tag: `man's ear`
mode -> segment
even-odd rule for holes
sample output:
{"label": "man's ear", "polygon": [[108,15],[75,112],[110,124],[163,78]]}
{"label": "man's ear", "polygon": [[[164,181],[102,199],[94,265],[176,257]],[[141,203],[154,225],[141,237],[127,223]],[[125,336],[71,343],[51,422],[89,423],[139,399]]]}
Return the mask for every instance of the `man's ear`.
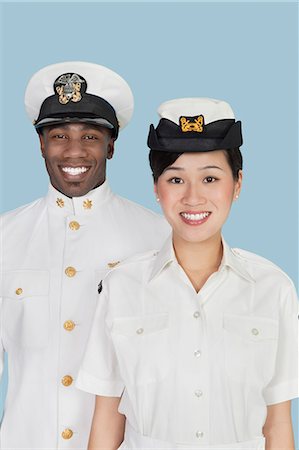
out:
{"label": "man's ear", "polygon": [[107,159],[112,159],[112,158],[114,154],[114,145],[115,139],[113,138],[111,138],[108,144],[107,157]]}
{"label": "man's ear", "polygon": [[38,132],[38,135],[40,143],[40,148],[43,159],[44,157],[44,153],[45,143],[45,139],[42,132]]}

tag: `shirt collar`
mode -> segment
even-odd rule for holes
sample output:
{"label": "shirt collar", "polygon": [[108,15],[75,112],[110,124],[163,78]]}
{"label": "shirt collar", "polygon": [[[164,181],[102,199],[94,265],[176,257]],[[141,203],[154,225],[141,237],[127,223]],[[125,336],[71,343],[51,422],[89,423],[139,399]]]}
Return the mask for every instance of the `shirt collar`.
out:
{"label": "shirt collar", "polygon": [[98,206],[106,201],[110,197],[112,193],[107,180],[104,183],[84,196],[80,197],[76,197],[70,198],[58,191],[50,184],[46,200],[49,206],[53,207],[59,213],[65,216],[70,214],[79,215],[89,215],[96,211]]}
{"label": "shirt collar", "polygon": [[[240,258],[235,250],[230,248],[222,237],[223,251],[223,255],[221,263],[219,269],[219,271],[226,267],[230,268],[240,276],[244,278],[250,282],[254,282],[254,280],[248,272],[244,266],[243,262]],[[163,246],[157,255],[153,265],[149,280],[150,281],[156,277],[166,268],[172,263],[175,262],[178,264],[173,247],[172,238],[172,234],[165,242]]]}

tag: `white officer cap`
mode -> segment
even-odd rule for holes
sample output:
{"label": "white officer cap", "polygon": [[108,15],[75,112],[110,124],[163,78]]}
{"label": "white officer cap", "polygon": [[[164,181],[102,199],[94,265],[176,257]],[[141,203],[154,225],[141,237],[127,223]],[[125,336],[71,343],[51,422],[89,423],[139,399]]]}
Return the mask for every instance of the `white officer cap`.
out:
{"label": "white officer cap", "polygon": [[161,118],[165,118],[179,125],[180,121],[179,120],[181,116],[189,116],[193,117],[199,115],[204,116],[204,123],[207,124],[218,120],[229,119],[234,119],[235,117],[232,108],[227,102],[220,100],[208,98],[179,98],[162,103],[157,110]]}
{"label": "white officer cap", "polygon": [[161,119],[157,127],[151,125],[148,138],[148,145],[151,150],[178,152],[197,152],[210,151],[220,149],[229,149],[241,146],[242,144],[241,121],[236,121],[233,111],[229,104],[225,101],[207,98],[182,98],[163,102],[158,109],[158,113]]}
{"label": "white officer cap", "polygon": [[76,62],[64,62],[47,66],[35,73],[28,83],[25,94],[25,105],[27,113],[36,128],[58,123],[73,122],[85,122],[97,124],[114,130],[115,138],[118,134],[118,129],[124,128],[132,117],[134,106],[133,94],[127,82],[118,74],[106,67],[88,62],[74,61]]}

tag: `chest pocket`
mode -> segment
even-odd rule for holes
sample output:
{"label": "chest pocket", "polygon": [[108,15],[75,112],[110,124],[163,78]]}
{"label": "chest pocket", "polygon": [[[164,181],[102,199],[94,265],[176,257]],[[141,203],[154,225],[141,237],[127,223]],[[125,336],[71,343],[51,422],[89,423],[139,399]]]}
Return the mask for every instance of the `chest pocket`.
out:
{"label": "chest pocket", "polygon": [[2,294],[3,299],[2,308],[2,320],[4,337],[22,347],[41,348],[47,345],[49,334],[49,272],[45,271],[22,270],[3,272]]}
{"label": "chest pocket", "polygon": [[274,373],[278,338],[278,322],[272,319],[254,316],[243,316],[226,314],[223,321],[225,350],[225,360],[226,370],[228,377],[237,382],[247,383],[262,387],[269,383]]}
{"label": "chest pocket", "polygon": [[121,371],[125,381],[131,384],[138,385],[159,381],[165,378],[169,371],[169,329],[168,322],[170,321],[167,313],[156,314],[131,318],[119,318],[114,320],[111,332],[120,366]]}

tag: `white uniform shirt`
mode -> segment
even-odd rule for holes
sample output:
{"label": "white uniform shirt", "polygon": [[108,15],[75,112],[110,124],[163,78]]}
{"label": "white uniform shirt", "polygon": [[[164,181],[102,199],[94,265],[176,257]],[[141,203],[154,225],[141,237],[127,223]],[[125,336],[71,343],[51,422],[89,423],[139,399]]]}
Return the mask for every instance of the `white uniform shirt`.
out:
{"label": "white uniform shirt", "polygon": [[1,287],[1,356],[7,350],[9,365],[9,380],[4,417],[1,428],[0,439],[2,449],[86,449],[94,406],[94,396],[75,389],[74,383],[94,314],[98,292],[98,284],[113,263],[138,252],[158,248],[171,231],[163,218],[140,206],[113,194],[106,183],[83,197],[69,199],[51,187],[46,197],[2,216],[1,221],[2,255],[1,260],[3,273]]}
{"label": "white uniform shirt", "polygon": [[119,410],[127,416],[128,429],[122,448],[230,448],[263,448],[262,428],[264,424],[268,405],[288,400],[298,395],[297,300],[292,282],[278,267],[263,258],[243,250],[231,249],[224,243],[224,256],[219,270],[210,277],[198,294],[175,259],[171,238],[158,254],[149,253],[123,263],[106,276],[84,359],[77,380],[77,386],[89,392],[106,396],[122,396]]}

